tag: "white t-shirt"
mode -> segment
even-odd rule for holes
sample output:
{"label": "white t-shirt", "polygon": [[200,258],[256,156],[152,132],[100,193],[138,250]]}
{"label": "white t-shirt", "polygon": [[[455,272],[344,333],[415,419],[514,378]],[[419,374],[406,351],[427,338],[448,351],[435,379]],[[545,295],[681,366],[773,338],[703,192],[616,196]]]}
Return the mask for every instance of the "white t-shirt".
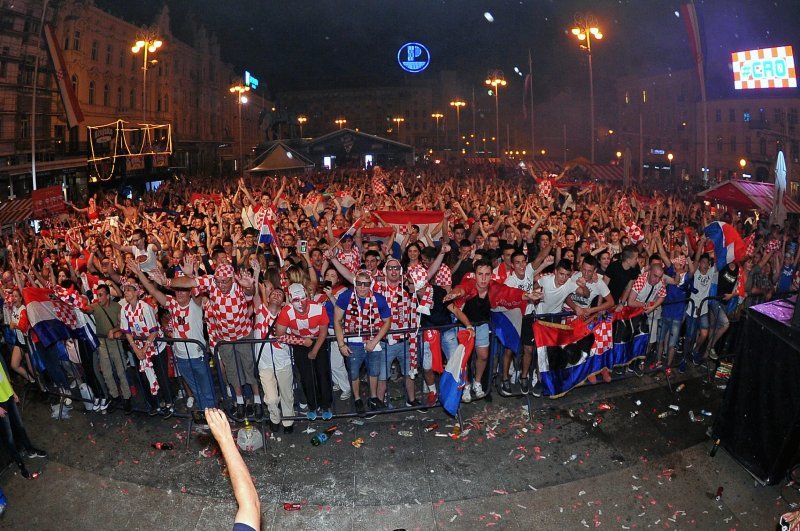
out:
{"label": "white t-shirt", "polygon": [[[528,264],[525,270],[524,276],[520,279],[514,271],[512,270],[506,278],[504,284],[507,286],[517,288],[529,293],[533,290],[534,282],[534,269],[532,265]],[[533,313],[535,306],[533,303],[529,303],[526,308],[525,315],[529,315]]]}
{"label": "white t-shirt", "polygon": [[[581,296],[576,292],[572,294],[572,301],[578,306],[582,308],[589,308],[593,300],[598,296],[604,298],[610,294],[610,290],[599,274],[597,280],[591,283],[587,282],[586,286],[589,291],[588,296]],[[571,279],[577,282],[577,279],[581,277],[582,273],[576,272]]]}
{"label": "white t-shirt", "polygon": [[539,283],[543,289],[543,298],[536,307],[537,314],[541,315],[558,313],[562,311],[566,298],[576,290],[577,286],[574,277],[570,278],[561,286],[556,286],[555,281],[555,275],[551,274],[540,278]]}
{"label": "white t-shirt", "polygon": [[[692,309],[696,313],[700,306],[701,302],[709,296],[711,285],[717,283],[717,272],[715,266],[710,266],[706,274],[702,274],[699,268],[695,272],[693,279],[693,291],[690,297],[694,304],[687,307],[687,315],[691,315]],[[702,304],[702,308],[699,315],[705,315],[708,311],[708,301]]]}
{"label": "white t-shirt", "polygon": [[139,265],[142,272],[148,273],[156,269],[157,265],[157,250],[155,244],[148,244],[145,250],[141,250],[135,245],[131,246],[135,260]]}

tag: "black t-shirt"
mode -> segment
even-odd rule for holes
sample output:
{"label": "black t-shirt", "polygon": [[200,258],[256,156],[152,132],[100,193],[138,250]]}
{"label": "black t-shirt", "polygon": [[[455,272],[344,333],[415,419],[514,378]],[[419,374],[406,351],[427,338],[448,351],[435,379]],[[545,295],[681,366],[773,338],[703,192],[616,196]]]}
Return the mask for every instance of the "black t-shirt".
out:
{"label": "black t-shirt", "polygon": [[733,293],[738,279],[739,271],[739,266],[737,265],[732,270],[729,266],[724,267],[722,271],[720,271],[718,276],[717,295],[721,296]]}
{"label": "black t-shirt", "polygon": [[451,271],[453,286],[460,284],[463,279],[468,273],[473,272],[473,266],[471,260],[462,261],[458,268]]}
{"label": "black t-shirt", "polygon": [[487,322],[490,320],[491,310],[488,294],[488,292],[485,297],[476,296],[468,300],[465,304],[463,310],[464,314],[468,317],[471,323],[476,323]]}
{"label": "black t-shirt", "polygon": [[621,260],[617,260],[610,264],[605,274],[609,279],[608,285],[610,292],[616,303],[620,303],[620,298],[623,294],[629,282],[635,280],[640,273],[640,268],[638,264],[626,270],[622,266]]}
{"label": "black t-shirt", "polygon": [[433,303],[430,310],[430,315],[421,314],[421,324],[423,327],[428,326],[444,326],[452,323],[452,313],[446,308],[450,303],[443,302],[443,299],[447,293],[445,289],[437,285],[433,285]]}

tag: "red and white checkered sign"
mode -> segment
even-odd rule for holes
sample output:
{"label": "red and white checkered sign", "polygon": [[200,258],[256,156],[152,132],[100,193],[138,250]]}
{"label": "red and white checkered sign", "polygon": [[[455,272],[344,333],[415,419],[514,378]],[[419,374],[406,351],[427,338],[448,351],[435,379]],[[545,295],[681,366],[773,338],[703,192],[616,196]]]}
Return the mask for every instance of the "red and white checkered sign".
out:
{"label": "red and white checkered sign", "polygon": [[791,45],[778,47],[737,52],[732,52],[732,67],[735,89],[789,88],[797,88],[797,82],[795,64]]}

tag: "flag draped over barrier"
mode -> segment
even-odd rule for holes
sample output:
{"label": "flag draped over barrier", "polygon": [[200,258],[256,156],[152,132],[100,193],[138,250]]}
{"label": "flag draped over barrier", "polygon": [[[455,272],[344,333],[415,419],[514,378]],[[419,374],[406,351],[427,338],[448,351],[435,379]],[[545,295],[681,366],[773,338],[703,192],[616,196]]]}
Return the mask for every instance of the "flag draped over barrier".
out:
{"label": "flag draped over barrier", "polygon": [[[539,321],[534,322],[534,330],[540,374],[540,380],[544,388],[544,394],[552,398],[560,397],[602,370],[628,364],[636,359],[645,357],[649,335],[641,325],[643,308],[632,309],[626,308],[621,312],[613,314],[605,312],[588,323],[580,319],[575,319],[566,324],[556,324]],[[612,334],[616,327],[616,337]]]}
{"label": "flag draped over barrier", "polygon": [[462,391],[466,383],[466,371],[473,348],[474,344],[474,336],[468,330],[462,330],[458,332],[458,340],[459,344],[455,351],[448,360],[446,366],[439,383],[440,401],[444,409],[453,416],[457,415],[461,401]]}
{"label": "flag draped over barrier", "polygon": [[93,351],[98,347],[98,340],[90,322],[83,313],[77,310],[75,306],[67,303],[61,298],[71,296],[67,293],[57,294],[53,289],[28,287],[23,290],[23,298],[25,302],[29,322],[41,345],[47,347],[56,342],[72,338],[81,339],[87,342]]}

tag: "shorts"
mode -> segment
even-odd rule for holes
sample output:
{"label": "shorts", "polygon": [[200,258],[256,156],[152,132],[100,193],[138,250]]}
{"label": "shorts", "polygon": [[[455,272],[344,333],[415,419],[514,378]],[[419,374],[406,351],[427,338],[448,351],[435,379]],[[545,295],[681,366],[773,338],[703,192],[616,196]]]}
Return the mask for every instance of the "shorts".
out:
{"label": "shorts", "polygon": [[474,327],[475,333],[475,347],[478,348],[484,347],[488,348],[490,344],[490,331],[488,322]]}
{"label": "shorts", "polygon": [[379,380],[384,381],[388,379],[393,360],[398,360],[403,375],[408,375],[410,371],[411,359],[409,349],[409,342],[404,340],[393,344],[384,343],[384,355],[381,362]]}
{"label": "shorts", "polygon": [[730,323],[726,310],[722,303],[719,301],[713,300],[709,302],[709,313],[713,315],[713,319],[715,324],[715,329],[719,329],[727,327]]}
{"label": "shorts", "polygon": [[369,377],[379,377],[381,373],[381,365],[384,359],[384,354],[383,349],[371,352],[366,352],[364,343],[348,343],[347,345],[351,352],[348,367],[350,380],[355,381],[359,379],[360,371],[362,365],[366,365],[367,369],[367,373]]}
{"label": "shorts", "polygon": [[534,339],[533,326],[536,319],[534,313],[529,315],[524,315],[522,319],[521,332],[521,345],[526,346],[534,346]]}
{"label": "shorts", "polygon": [[707,330],[709,327],[709,314],[707,313],[697,317],[689,316],[687,319],[687,331],[686,335],[687,339],[694,339],[694,338],[699,330]]}
{"label": "shorts", "polygon": [[662,317],[659,327],[658,342],[668,341],[666,345],[670,348],[676,347],[680,337],[680,331],[683,320],[683,316],[674,318]]}
{"label": "shorts", "polygon": [[[440,340],[441,350],[445,360],[449,360],[450,357],[455,351],[458,346],[456,330],[457,329],[451,328],[442,332],[441,331]],[[432,353],[430,345],[428,342],[423,341],[423,369],[429,371],[432,367]]]}

